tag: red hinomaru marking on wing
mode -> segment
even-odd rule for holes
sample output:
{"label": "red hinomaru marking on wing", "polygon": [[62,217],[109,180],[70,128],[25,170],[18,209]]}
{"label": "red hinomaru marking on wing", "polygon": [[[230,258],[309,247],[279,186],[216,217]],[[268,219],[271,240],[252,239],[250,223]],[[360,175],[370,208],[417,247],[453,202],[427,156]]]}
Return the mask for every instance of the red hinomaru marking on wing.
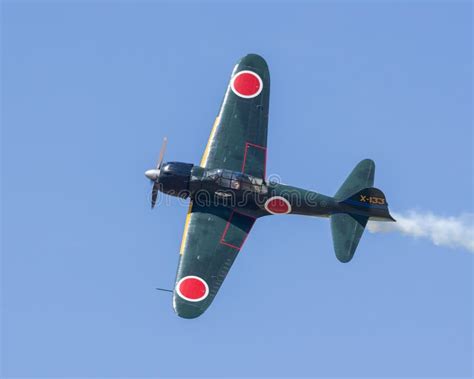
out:
{"label": "red hinomaru marking on wing", "polygon": [[263,84],[261,79],[255,72],[245,70],[238,73],[232,78],[231,83],[231,87],[234,93],[241,97],[246,98],[252,98],[258,96],[262,90]]}
{"label": "red hinomaru marking on wing", "polygon": [[200,301],[207,297],[209,291],[207,283],[202,279],[196,276],[188,276],[183,278],[178,282],[177,287],[177,291],[179,295],[186,300],[191,301]]}

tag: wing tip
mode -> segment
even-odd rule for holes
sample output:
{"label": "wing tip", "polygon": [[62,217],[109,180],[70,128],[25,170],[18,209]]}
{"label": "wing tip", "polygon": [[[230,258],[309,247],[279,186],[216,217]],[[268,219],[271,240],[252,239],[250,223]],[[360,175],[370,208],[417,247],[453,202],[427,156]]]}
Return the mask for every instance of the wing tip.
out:
{"label": "wing tip", "polygon": [[197,306],[189,302],[179,299],[175,292],[173,299],[173,308],[176,314],[180,317],[186,319],[193,319],[198,317],[202,315],[207,308],[208,307],[204,307]]}
{"label": "wing tip", "polygon": [[239,65],[243,65],[247,66],[252,67],[268,70],[268,65],[264,58],[260,55],[255,53],[249,53],[241,58],[238,63]]}

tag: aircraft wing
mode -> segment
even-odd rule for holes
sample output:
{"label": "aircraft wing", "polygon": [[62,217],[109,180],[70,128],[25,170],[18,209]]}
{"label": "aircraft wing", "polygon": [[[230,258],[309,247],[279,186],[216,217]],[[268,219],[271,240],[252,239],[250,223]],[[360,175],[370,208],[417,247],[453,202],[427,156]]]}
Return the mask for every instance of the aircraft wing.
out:
{"label": "aircraft wing", "polygon": [[173,297],[173,307],[178,315],[185,318],[195,318],[202,314],[210,305],[217,293],[255,221],[254,218],[238,213],[231,209],[221,206],[198,206],[197,203],[191,203],[186,220],[185,229],[181,246],[180,258]]}
{"label": "aircraft wing", "polygon": [[[178,315],[185,318],[195,318],[202,314],[212,302],[232,265],[256,219],[222,206],[206,206],[191,202],[186,221],[180,252],[180,258],[173,298],[173,306]],[[241,59],[234,68],[222,105],[211,132],[200,166],[207,168],[221,168],[244,173],[265,179],[265,174],[270,81],[268,66],[263,58],[257,55],[249,54]]]}
{"label": "aircraft wing", "polygon": [[269,108],[270,79],[268,67],[264,59],[256,54],[249,54],[242,58],[235,66],[221,107],[211,132],[208,143],[199,166],[209,168],[221,168],[244,172],[250,175],[265,179],[268,116]]}

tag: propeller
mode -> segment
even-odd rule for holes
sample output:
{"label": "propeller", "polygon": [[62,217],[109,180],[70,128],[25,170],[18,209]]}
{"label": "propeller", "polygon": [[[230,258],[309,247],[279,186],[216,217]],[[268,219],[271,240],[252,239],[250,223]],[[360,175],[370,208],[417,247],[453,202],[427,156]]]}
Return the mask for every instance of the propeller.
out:
{"label": "propeller", "polygon": [[162,145],[157,163],[156,169],[147,170],[144,175],[153,182],[152,192],[151,207],[153,209],[156,203],[159,189],[159,179],[161,167],[162,164],[167,143],[167,137],[164,137]]}
{"label": "propeller", "polygon": [[161,166],[163,159],[167,144],[167,137],[164,137],[163,140],[162,145],[159,156],[157,165],[157,169],[159,170]]}
{"label": "propeller", "polygon": [[151,208],[153,209],[155,206],[157,200],[159,184],[156,181],[153,185],[152,189],[152,193]]}

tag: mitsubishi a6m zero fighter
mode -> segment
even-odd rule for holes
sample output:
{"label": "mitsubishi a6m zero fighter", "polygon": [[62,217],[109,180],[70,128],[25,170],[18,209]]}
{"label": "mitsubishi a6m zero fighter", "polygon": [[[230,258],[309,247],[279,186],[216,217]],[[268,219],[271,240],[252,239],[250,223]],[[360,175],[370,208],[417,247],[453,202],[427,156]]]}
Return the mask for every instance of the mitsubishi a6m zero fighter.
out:
{"label": "mitsubishi a6m zero fighter", "polygon": [[180,257],[175,286],[173,292],[173,307],[177,314],[185,319],[199,317],[211,304],[256,220],[262,216],[292,214],[311,216],[329,217],[336,257],[342,262],[349,262],[352,258],[368,220],[395,221],[389,213],[385,196],[379,189],[373,187],[375,166],[373,161],[366,159],[357,164],[333,198],[311,191],[265,180],[270,83],[268,66],[263,58],[257,55],[249,54],[241,59],[235,66],[218,115],[215,121],[201,161],[199,165],[177,162],[163,162],[164,142],[156,168],[146,171],[145,175],[153,182],[152,208],[155,204],[159,190],[166,194],[190,199],[180,250]]}

